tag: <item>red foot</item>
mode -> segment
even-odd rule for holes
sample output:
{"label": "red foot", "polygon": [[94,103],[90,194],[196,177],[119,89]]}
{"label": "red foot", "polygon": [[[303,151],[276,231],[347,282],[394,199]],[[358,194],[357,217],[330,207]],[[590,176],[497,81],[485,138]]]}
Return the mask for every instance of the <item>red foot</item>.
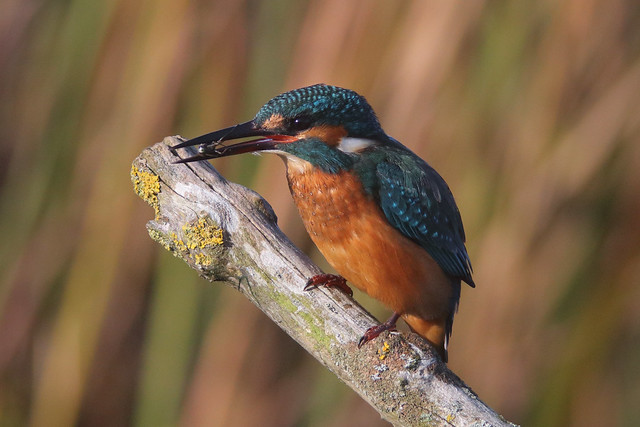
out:
{"label": "red foot", "polygon": [[367,342],[375,338],[383,332],[396,330],[396,324],[401,314],[394,312],[391,318],[379,325],[369,328],[361,338],[358,343],[358,349]]}
{"label": "red foot", "polygon": [[353,296],[353,292],[351,288],[346,284],[346,280],[342,276],[330,274],[321,274],[313,276],[309,279],[304,288],[305,292],[319,286],[335,287],[338,288],[351,297]]}

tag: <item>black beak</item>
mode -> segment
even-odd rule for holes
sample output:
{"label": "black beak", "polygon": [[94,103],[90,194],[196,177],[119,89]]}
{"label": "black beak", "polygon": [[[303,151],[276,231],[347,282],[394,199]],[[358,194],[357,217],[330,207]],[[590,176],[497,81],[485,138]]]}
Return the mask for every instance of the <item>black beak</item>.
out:
{"label": "black beak", "polygon": [[[253,121],[249,121],[240,124],[209,133],[186,141],[172,147],[172,149],[176,149],[191,146],[199,145],[197,155],[179,160],[173,163],[183,163],[224,157],[243,153],[267,150],[272,149],[278,144],[285,142],[290,142],[294,138],[290,136],[276,134],[272,131],[267,130],[257,127]],[[263,137],[226,146],[222,144],[226,141],[247,137]]]}

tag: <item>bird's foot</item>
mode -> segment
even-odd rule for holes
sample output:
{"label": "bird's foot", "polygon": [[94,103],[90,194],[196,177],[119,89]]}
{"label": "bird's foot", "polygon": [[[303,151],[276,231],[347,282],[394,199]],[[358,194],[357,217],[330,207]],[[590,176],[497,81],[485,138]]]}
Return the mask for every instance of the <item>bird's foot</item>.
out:
{"label": "bird's foot", "polygon": [[358,343],[358,349],[367,342],[375,338],[383,332],[386,331],[392,331],[396,330],[396,323],[400,316],[399,313],[394,312],[392,316],[388,320],[381,324],[373,327],[369,328],[360,339]]}
{"label": "bird's foot", "polygon": [[305,292],[306,291],[313,289],[319,286],[335,287],[341,290],[345,293],[351,297],[353,296],[353,290],[346,284],[346,280],[342,276],[330,274],[320,274],[312,277],[308,280],[304,288]]}

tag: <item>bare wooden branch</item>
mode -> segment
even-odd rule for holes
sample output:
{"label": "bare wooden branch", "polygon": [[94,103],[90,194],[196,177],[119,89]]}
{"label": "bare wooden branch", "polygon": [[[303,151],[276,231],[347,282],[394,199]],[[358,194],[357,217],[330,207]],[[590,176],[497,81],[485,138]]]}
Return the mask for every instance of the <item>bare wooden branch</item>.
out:
{"label": "bare wooden branch", "polygon": [[172,164],[178,157],[168,147],[181,141],[174,137],[169,137],[145,151],[133,162],[132,177],[137,193],[154,207],[157,216],[147,226],[150,236],[211,281],[224,281],[239,290],[311,354],[373,406],[385,419],[396,425],[467,425],[498,426],[511,425],[486,405],[441,361],[429,344],[415,334],[386,333],[358,349],[356,343],[366,329],[378,322],[357,303],[339,290],[325,288],[303,291],[307,278],[322,272],[278,228],[275,215],[267,202],[250,189],[225,181],[208,162]]}

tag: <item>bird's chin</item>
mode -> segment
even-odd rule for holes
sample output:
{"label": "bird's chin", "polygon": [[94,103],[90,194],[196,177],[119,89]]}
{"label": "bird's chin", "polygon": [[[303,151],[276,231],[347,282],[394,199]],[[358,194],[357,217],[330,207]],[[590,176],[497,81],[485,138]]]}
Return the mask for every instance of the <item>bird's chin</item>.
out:
{"label": "bird's chin", "polygon": [[313,169],[313,165],[309,162],[293,155],[290,153],[280,150],[275,149],[273,150],[262,151],[268,153],[272,153],[278,155],[284,162],[286,166],[288,173],[305,173]]}

